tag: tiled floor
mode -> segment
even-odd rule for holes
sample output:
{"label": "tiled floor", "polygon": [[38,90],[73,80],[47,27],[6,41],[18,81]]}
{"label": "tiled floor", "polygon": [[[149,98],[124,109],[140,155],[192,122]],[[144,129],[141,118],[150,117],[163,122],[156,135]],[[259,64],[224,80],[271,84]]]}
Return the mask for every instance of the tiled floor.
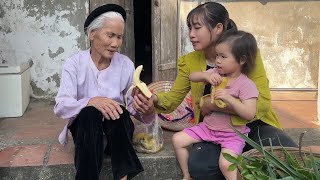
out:
{"label": "tiled floor", "polygon": [[317,118],[317,96],[315,92],[283,92],[279,91],[277,92],[272,92],[272,105],[282,124],[283,128],[319,128],[320,124]]}
{"label": "tiled floor", "polygon": [[[43,102],[33,100],[29,105],[27,110],[23,116],[19,118],[4,118],[0,119],[0,167],[33,166],[43,166],[61,164],[73,164],[73,144],[71,138],[69,138],[70,143],[65,147],[58,144],[57,137],[64,125],[65,121],[56,118],[52,111],[53,107],[53,103]],[[320,129],[320,125],[317,119],[317,109],[316,94],[313,92],[294,92],[290,93],[280,92],[273,92],[272,95],[273,100],[272,105],[280,119],[283,128],[288,130],[305,129],[317,130]],[[313,144],[311,148],[315,151],[320,151],[320,144]]]}

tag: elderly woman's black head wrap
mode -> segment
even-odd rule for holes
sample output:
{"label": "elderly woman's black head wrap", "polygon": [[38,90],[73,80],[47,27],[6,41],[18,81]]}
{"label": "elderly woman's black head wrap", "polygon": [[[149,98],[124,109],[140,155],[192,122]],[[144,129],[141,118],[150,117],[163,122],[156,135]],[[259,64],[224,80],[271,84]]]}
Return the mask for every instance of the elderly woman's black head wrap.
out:
{"label": "elderly woman's black head wrap", "polygon": [[120,6],[116,4],[106,4],[99,7],[98,7],[91,12],[86,19],[84,25],[84,31],[86,32],[87,29],[91,22],[99,16],[104,13],[109,12],[111,11],[120,13],[125,21],[126,21],[126,13],[124,9]]}

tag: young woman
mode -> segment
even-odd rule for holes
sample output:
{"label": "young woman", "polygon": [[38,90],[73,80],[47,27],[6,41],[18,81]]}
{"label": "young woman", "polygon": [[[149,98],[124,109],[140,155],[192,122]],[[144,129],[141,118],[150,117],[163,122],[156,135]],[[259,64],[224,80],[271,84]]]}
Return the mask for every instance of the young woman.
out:
{"label": "young woman", "polygon": [[[188,79],[192,72],[204,71],[211,66],[216,66],[216,56],[215,45],[217,40],[223,32],[229,29],[236,29],[235,23],[229,18],[228,11],[221,4],[214,2],[208,2],[198,6],[189,13],[187,19],[189,30],[189,37],[195,51],[192,52],[179,58],[178,63],[178,73],[175,81],[170,91],[166,93],[158,93],[147,99],[141,95],[138,91],[135,90],[136,110],[140,112],[146,112],[155,107],[156,112],[160,112],[169,113],[176,109],[183,100],[187,93],[191,90],[195,116],[197,123],[202,122],[203,116],[209,114],[213,111],[218,111],[232,114],[231,119],[234,125],[243,125],[248,122],[242,118],[229,105],[227,108],[221,109],[211,103],[210,97],[204,100],[204,106],[200,109],[198,106],[199,99],[205,94],[210,92],[204,90],[211,87],[205,88],[205,84],[192,82]],[[296,146],[292,139],[283,132],[277,117],[274,112],[271,106],[271,99],[268,80],[259,51],[256,58],[256,67],[247,75],[255,84],[259,92],[256,115],[252,122],[246,125],[252,130],[248,136],[258,143],[260,135],[263,144],[268,145],[270,137],[274,146],[279,144],[279,138],[282,145],[287,146]],[[218,165],[221,146],[216,144],[205,142],[195,143],[191,150],[188,162],[190,176],[195,179],[203,180],[212,179],[224,179]],[[252,147],[247,146],[244,148],[244,152]]]}
{"label": "young woman", "polygon": [[[257,51],[257,44],[255,38],[249,33],[241,31],[236,31],[230,30],[225,33],[217,40],[215,49],[216,53],[215,66],[208,70],[203,72],[192,72],[189,79],[193,82],[203,82],[207,84],[211,84],[213,88],[221,83],[223,77],[228,79],[226,89],[217,89],[214,95],[214,99],[222,101],[232,107],[237,114],[248,122],[255,117],[256,109],[256,102],[259,93],[254,83],[245,75],[254,67]],[[221,145],[221,152],[219,160],[219,166],[225,178],[229,180],[236,180],[237,176],[237,171],[228,171],[228,167],[232,164],[223,157],[222,153],[227,153],[235,157],[241,154],[245,145],[245,141],[238,136],[231,126],[244,134],[248,134],[250,130],[246,125],[242,125],[236,126],[232,124],[230,115],[226,113],[214,112],[205,116],[203,121],[197,125],[174,134],[172,140],[176,155],[183,173],[183,180],[191,180],[188,170],[187,163],[189,154],[187,148],[191,144],[197,143],[202,141],[211,142]]]}
{"label": "young woman", "polygon": [[[132,138],[134,127],[133,123],[130,118],[130,114],[140,119],[141,115],[134,110],[132,97],[129,97],[129,103],[128,110],[124,108],[126,93],[132,83],[133,75],[135,68],[133,63],[128,57],[117,52],[121,45],[125,26],[126,12],[122,7],[114,4],[108,4],[99,7],[90,13],[84,24],[84,29],[90,41],[91,47],[87,50],[78,52],[70,57],[66,62],[62,72],[61,85],[56,98],[56,104],[54,108],[55,114],[60,117],[69,120],[59,137],[59,141],[64,145],[67,141],[68,128],[71,132],[75,146],[75,155],[74,162],[76,169],[76,180],[98,180],[102,165],[104,154],[111,155],[111,161],[114,180],[124,180],[129,179],[141,172],[143,168],[132,146]],[[107,146],[104,150],[103,143],[103,139],[106,135],[107,142]],[[149,122],[147,116],[142,115],[145,121]]]}

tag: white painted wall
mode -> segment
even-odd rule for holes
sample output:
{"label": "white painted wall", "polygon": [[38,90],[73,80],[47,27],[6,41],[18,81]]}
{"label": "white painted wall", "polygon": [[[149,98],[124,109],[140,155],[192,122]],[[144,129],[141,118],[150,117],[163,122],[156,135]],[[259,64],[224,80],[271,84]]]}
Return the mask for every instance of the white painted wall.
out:
{"label": "white painted wall", "polygon": [[0,1],[0,61],[5,60],[10,64],[14,65],[29,61],[33,61],[33,65],[30,70],[31,76],[32,96],[38,98],[53,98],[58,90],[62,65],[69,56],[78,51],[86,48],[86,38],[83,32],[83,23],[88,13],[89,9],[88,0],[76,0],[72,1],[56,0],[11,0],[7,1]]}

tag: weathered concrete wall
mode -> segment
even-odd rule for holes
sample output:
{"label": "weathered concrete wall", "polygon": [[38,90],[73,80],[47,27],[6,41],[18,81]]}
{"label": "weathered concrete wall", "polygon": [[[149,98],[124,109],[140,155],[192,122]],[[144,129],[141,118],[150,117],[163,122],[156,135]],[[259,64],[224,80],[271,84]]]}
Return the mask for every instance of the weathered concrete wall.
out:
{"label": "weathered concrete wall", "polygon": [[[266,71],[270,81],[271,88],[317,88],[319,65],[319,58],[320,40],[319,36],[320,28],[320,1],[279,1],[271,2],[265,1],[264,5],[257,1],[246,1],[232,2],[225,0],[226,1],[218,1],[223,4],[229,12],[230,16],[236,23],[239,29],[250,32],[255,35],[265,64]],[[185,22],[187,14],[193,7],[196,7],[199,1],[181,0],[181,54],[184,54],[193,50],[188,38],[188,29]]]}
{"label": "weathered concrete wall", "polygon": [[13,65],[32,60],[34,64],[31,68],[31,76],[32,96],[39,98],[53,98],[58,90],[62,65],[69,56],[80,49],[85,49],[87,44],[85,36],[83,32],[83,23],[89,11],[89,0],[76,0],[72,1],[58,0],[10,0],[6,1],[2,0],[0,3],[0,60],[5,60]]}

